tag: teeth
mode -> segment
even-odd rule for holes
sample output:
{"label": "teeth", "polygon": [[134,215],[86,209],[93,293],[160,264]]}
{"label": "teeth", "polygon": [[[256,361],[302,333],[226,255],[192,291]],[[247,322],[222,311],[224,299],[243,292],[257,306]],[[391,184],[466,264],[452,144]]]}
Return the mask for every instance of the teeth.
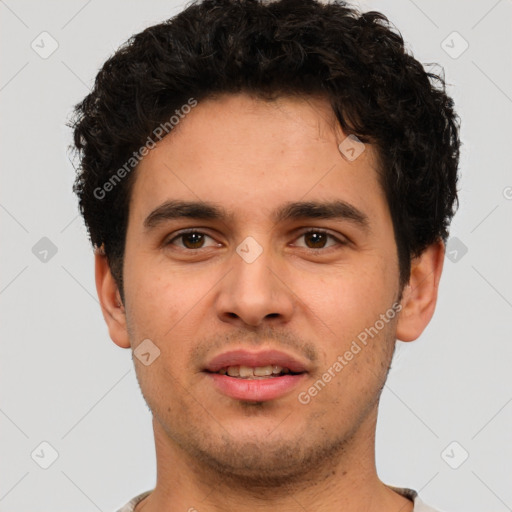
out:
{"label": "teeth", "polygon": [[233,377],[237,377],[240,376],[239,367],[237,366],[230,366],[227,370],[228,375]]}
{"label": "teeth", "polygon": [[255,376],[268,376],[272,375],[273,371],[273,367],[269,365],[267,366],[261,367],[257,367],[253,369],[253,372]]}
{"label": "teeth", "polygon": [[252,377],[254,376],[253,369],[249,367],[245,366],[240,366],[239,369],[239,373],[240,377],[245,378]]}
{"label": "teeth", "polygon": [[229,366],[218,371],[222,375],[228,375],[232,377],[236,377],[248,379],[254,378],[269,377],[274,375],[289,374],[290,370],[277,365],[270,365],[259,367],[249,367],[241,365],[242,366]]}

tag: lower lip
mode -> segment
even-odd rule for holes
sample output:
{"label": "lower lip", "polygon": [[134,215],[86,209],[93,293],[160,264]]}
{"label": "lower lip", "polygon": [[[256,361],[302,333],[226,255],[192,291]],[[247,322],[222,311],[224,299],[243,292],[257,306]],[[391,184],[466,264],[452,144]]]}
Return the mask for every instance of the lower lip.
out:
{"label": "lower lip", "polygon": [[248,379],[236,378],[216,373],[207,373],[212,379],[215,386],[221,393],[231,398],[239,400],[259,402],[273,400],[281,397],[287,394],[305,378],[307,374],[286,375],[264,379]]}

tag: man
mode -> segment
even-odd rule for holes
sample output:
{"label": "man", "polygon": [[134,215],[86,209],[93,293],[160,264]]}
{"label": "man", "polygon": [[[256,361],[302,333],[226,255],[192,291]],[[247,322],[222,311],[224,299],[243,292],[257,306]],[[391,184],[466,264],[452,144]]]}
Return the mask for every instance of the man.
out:
{"label": "man", "polygon": [[419,337],[434,313],[449,223],[455,211],[460,125],[441,78],[429,73],[405,51],[402,38],[379,12],[360,14],[344,3],[322,4],[312,0],[283,0],[272,4],[248,0],[207,0],[191,5],[173,19],[137,34],[102,66],[91,93],[76,107],[73,138],[81,159],[75,188],[95,252],[97,291],[112,341],[122,348],[132,348],[138,381],[153,418],[157,463],[157,487],[132,499],[121,511],[333,511],[402,512],[430,510],[412,490],[393,488],[380,481],[375,468],[375,432],[379,399],[391,362],[396,340],[412,341]]}

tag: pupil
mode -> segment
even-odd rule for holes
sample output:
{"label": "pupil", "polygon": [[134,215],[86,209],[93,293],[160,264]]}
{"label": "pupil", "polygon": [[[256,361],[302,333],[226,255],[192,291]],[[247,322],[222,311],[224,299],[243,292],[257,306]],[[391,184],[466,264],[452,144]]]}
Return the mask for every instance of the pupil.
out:
{"label": "pupil", "polygon": [[[323,241],[325,244],[325,236],[327,236],[323,233],[318,233],[312,232],[314,233],[308,233],[306,234],[306,238],[313,238],[313,244],[319,244],[320,248],[323,246]],[[315,248],[318,248],[318,245],[315,245]]]}
{"label": "pupil", "polygon": [[[199,233],[191,233],[183,235],[183,238],[187,247],[190,248],[189,245],[193,245],[192,249],[193,248],[201,247],[200,246],[203,240],[203,235]],[[187,242],[191,240],[193,240],[191,244],[187,243]]]}

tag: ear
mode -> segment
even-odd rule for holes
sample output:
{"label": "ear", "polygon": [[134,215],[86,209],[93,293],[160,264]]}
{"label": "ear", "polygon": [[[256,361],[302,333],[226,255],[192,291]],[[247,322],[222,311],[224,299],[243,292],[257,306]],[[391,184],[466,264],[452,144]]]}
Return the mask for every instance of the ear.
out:
{"label": "ear", "polygon": [[404,287],[403,296],[401,301],[402,309],[398,318],[396,336],[399,340],[407,342],[416,340],[424,330],[432,318],[437,300],[438,288],[444,261],[445,247],[443,242],[440,240],[427,247],[423,253],[411,261],[411,271],[409,284]]}
{"label": "ear", "polygon": [[117,285],[112,275],[108,261],[106,256],[101,248],[95,250],[95,273],[96,287],[103,315],[108,328],[111,339],[121,348],[131,348],[127,329],[125,311]]}

